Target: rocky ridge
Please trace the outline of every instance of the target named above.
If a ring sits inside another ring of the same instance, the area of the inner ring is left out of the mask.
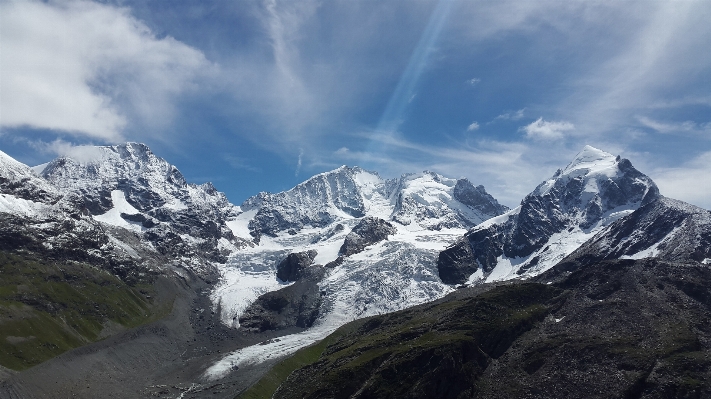
[[[696,262],[706,264],[711,263],[711,212],[681,201],[663,197],[641,207],[631,214],[612,223],[568,256],[562,263],[571,262],[586,264],[612,259],[634,259],[653,258],[675,262]]]
[[[397,179],[384,180],[375,173],[356,167],[343,166],[335,170],[317,175],[287,191],[275,194],[261,193],[246,200],[240,207],[242,211],[252,216],[248,223],[249,233],[258,240],[263,235],[276,236],[282,232],[295,233],[308,226],[322,228],[344,219],[372,216],[399,223],[403,225],[416,224],[426,229],[437,230],[444,228],[469,228],[489,218],[504,213],[508,209],[501,205],[480,186],[475,187],[466,179],[450,179],[431,172],[404,175]]]
[[[203,270],[210,268],[210,262],[225,262],[228,253],[247,242],[236,238],[225,222],[239,210],[209,183],[198,185],[187,183],[176,167],[153,154],[147,146],[135,142],[113,146],[87,147],[81,160],[61,156],[43,167],[40,174],[49,184],[79,199],[79,205],[96,219],[110,226],[132,231],[153,247],[159,254],[180,260],[187,266]]]
[[[610,223],[659,198],[659,191],[651,179],[635,169],[629,161],[594,148],[587,145],[565,169],[559,170],[523,199],[518,207],[501,216],[487,221],[472,229],[454,245],[441,253],[438,260],[439,274],[443,281],[450,284],[461,284],[468,281],[508,279],[539,274],[554,265]]]

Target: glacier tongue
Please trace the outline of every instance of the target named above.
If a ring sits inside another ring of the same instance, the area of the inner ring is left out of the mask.
[[[430,172],[407,174],[395,179],[385,180],[376,174],[359,168],[343,167],[317,175],[287,191],[275,194],[261,193],[245,201],[240,207],[242,213],[226,222],[235,235],[244,237],[247,230],[257,244],[233,254],[223,268],[221,281],[212,294],[213,303],[220,306],[222,322],[237,328],[241,315],[260,295],[283,288],[284,284],[276,278],[276,265],[290,253],[314,250],[318,252],[313,262],[327,266],[325,277],[318,283],[321,299],[318,317],[311,328],[301,333],[279,338],[265,344],[245,348],[227,356],[207,371],[206,378],[217,378],[237,366],[288,354],[327,335],[341,325],[358,318],[395,311],[440,298],[454,289],[441,282],[436,269],[437,254],[473,226],[507,210],[485,191],[483,186],[474,187],[467,179],[452,179]],[[338,253],[345,238],[357,224],[368,219],[375,226],[394,226],[395,233],[357,253]]]
[[[445,229],[434,231],[411,225],[407,226],[392,222],[398,231],[386,240],[367,248],[361,252],[345,258],[343,262],[328,270],[323,280],[318,284],[323,298],[319,317],[312,327],[300,333],[279,337],[268,342],[241,349],[225,356],[206,370],[205,377],[210,380],[219,378],[230,372],[233,368],[290,354],[325,337],[340,326],[355,319],[399,310],[440,298],[454,289],[442,283],[437,274],[436,259],[438,252],[464,233],[465,229]],[[286,286],[276,278],[276,263],[291,252],[312,250],[320,251],[316,259],[322,264],[334,260],[344,237],[358,221],[354,219],[339,222],[348,226],[340,232],[322,241],[313,242],[313,238],[318,236],[321,229],[305,229],[295,235],[285,235],[262,240],[259,246],[235,253],[224,268],[222,281],[212,293],[213,303],[221,305],[223,322],[236,327],[240,315],[260,294]],[[334,226],[328,226],[322,230],[328,230]]]

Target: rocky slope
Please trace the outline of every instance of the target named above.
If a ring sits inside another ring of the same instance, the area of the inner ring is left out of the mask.
[[[317,360],[291,374],[275,393],[274,398],[323,398],[338,397],[361,398],[459,398],[466,397],[489,398],[659,398],[708,397],[711,393],[711,334],[707,327],[711,321],[711,269],[701,264],[683,264],[652,260],[617,260],[588,265],[550,285],[546,280],[557,279],[554,270],[539,277],[536,282],[518,283],[459,291],[438,302],[391,314],[359,320],[343,327],[333,334]]]
[[[482,280],[490,281],[537,275],[554,265],[610,223],[657,199],[660,193],[652,180],[634,168],[629,161],[594,148],[587,145],[566,168],[558,171],[523,199],[518,207],[499,217],[486,221],[471,230],[454,245],[441,253],[438,259],[438,272],[443,281],[449,284],[471,283]]]
[[[697,262],[705,264],[711,263],[711,212],[684,202],[663,197],[651,203],[644,205],[631,214],[611,224],[567,257],[564,262],[574,262],[582,264],[608,259],[639,259],[651,257],[675,262]]]

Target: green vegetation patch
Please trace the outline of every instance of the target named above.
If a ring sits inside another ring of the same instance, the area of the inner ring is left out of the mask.
[[[15,370],[22,370],[43,362],[68,350],[103,338],[112,328],[133,327],[144,323],[157,314],[156,309],[151,303],[152,285],[146,281],[130,286],[107,272],[89,265],[73,262],[58,262],[41,260],[29,255],[12,254],[0,251],[0,365]]]

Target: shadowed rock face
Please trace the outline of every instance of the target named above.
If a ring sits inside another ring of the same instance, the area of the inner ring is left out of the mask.
[[[397,230],[391,223],[381,219],[373,217],[365,217],[360,221],[346,237],[344,242],[339,251],[339,255],[348,256],[363,251],[366,247],[377,243],[386,239],[390,235],[395,234]]]
[[[633,213],[617,221],[591,239],[567,257],[562,263],[573,262],[587,264],[599,261],[627,257],[636,258],[653,257],[670,261],[692,261],[708,263],[711,258],[711,212],[684,202],[663,197],[655,201],[645,205]]]
[[[295,282],[284,288],[261,295],[255,302],[248,307],[239,319],[240,327],[246,331],[255,332],[261,332],[269,330],[279,330],[294,327],[307,328],[311,326],[318,316],[321,303],[321,295],[318,284],[325,274],[325,267],[311,264],[318,253],[313,250],[308,252],[290,253],[278,266],[277,276],[284,282]]]
[[[479,211],[484,214],[493,215],[499,215],[508,211],[508,208],[498,203],[495,198],[486,192],[484,186],[480,185],[475,187],[468,179],[459,179],[456,184],[453,191],[453,195],[455,199],[468,206]]]
[[[284,282],[291,282],[299,280],[302,278],[306,270],[313,262],[318,252],[312,249],[311,251],[292,253],[287,256],[277,267],[277,277]]]
[[[330,337],[318,360],[292,373],[275,394],[275,398],[540,398],[711,398],[711,268],[700,264],[681,264],[648,259],[604,261],[571,271],[556,267],[530,282],[459,290],[443,300],[394,313],[356,321],[341,328]]]

